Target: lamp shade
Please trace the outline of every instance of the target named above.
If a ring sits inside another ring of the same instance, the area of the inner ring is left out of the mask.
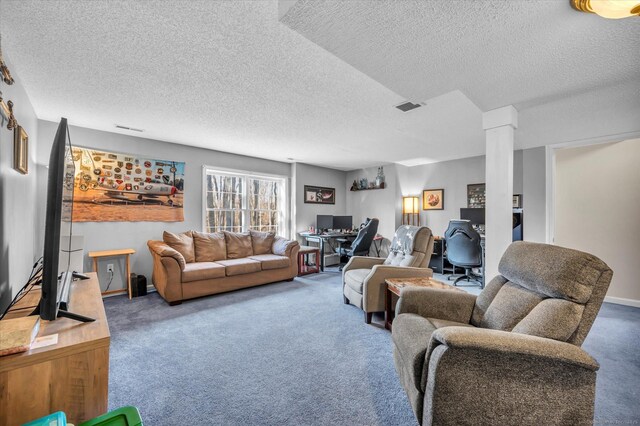
[[[419,212],[419,198],[416,196],[406,196],[408,197],[403,197],[403,214],[418,214]]]
[[[640,15],[640,0],[572,0],[572,4],[577,10],[594,13],[602,17],[612,19],[618,19]]]

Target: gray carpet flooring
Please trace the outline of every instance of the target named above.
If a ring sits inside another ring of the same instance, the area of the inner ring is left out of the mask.
[[[137,405],[147,425],[417,425],[411,409],[392,366],[390,333],[381,327],[382,317],[373,317],[378,325],[365,325],[360,309],[342,304],[339,274],[325,273],[186,302],[171,308],[155,293],[130,301],[124,296],[104,299],[111,332],[109,404],[110,410],[125,405]],[[640,420],[638,385],[640,378],[640,309],[605,304],[584,347],[602,363],[597,385],[596,423],[628,423]]]

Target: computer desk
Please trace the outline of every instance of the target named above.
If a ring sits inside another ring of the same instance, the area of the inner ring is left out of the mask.
[[[306,232],[301,232],[298,234],[307,241],[315,242],[319,244],[320,252],[320,271],[323,272],[325,267],[324,262],[324,258],[325,250],[324,252],[325,243],[332,239],[345,238],[353,238],[357,236],[357,232],[355,233],[325,233],[321,234]]]

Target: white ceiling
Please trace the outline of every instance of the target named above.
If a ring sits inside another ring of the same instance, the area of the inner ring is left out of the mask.
[[[145,129],[143,137],[283,161],[288,159],[347,170],[393,162],[409,164],[437,161],[484,154],[480,104],[483,109],[513,103],[524,108],[549,99],[605,85],[638,79],[638,57],[640,36],[638,23],[607,20],[567,10],[565,2],[445,2],[288,2],[280,11],[277,1],[220,2],[206,1],[0,1],[0,29],[4,51],[24,85],[39,118],[54,121],[65,115],[75,125],[115,132],[115,123]],[[427,101],[427,105],[406,114],[392,108],[406,99]],[[597,41],[598,49],[584,50],[584,41]],[[586,67],[587,75],[575,74],[576,67]],[[635,49],[618,58],[621,49]],[[449,4],[467,7],[463,13]]]

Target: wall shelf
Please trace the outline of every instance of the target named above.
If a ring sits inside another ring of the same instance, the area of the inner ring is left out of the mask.
[[[360,189],[361,188],[356,189],[352,188],[349,190],[355,192],[358,191],[377,190],[378,190],[387,188],[385,187],[387,186],[383,186],[381,187],[366,188]]]

